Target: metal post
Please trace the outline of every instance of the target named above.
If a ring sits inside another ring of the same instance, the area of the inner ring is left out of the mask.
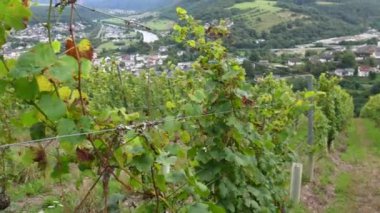
[[[311,107],[308,112],[308,139],[307,141],[309,146],[312,146],[314,142],[314,130],[313,132],[314,124],[314,111],[313,107]],[[311,152],[308,157],[307,172],[308,177],[309,181],[312,181],[314,177],[314,160],[313,153]],[[309,91],[313,91],[313,78],[311,75],[308,79],[308,89]],[[310,98],[310,101],[313,102],[313,98]]]
[[[295,203],[299,203],[301,195],[302,177],[302,164],[300,163],[294,163],[292,164],[291,175],[290,194],[290,199]]]

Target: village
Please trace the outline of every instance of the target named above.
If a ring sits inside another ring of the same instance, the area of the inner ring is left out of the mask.
[[[305,70],[304,68],[312,66],[317,67],[323,65],[331,69],[323,71],[343,78],[344,77],[356,76],[361,77],[367,77],[372,73],[380,73],[380,41],[380,33],[375,30],[371,29],[363,34],[326,39],[314,42],[312,44],[300,45],[294,48],[282,49],[272,49],[271,51],[276,57],[281,58],[280,63],[272,62],[268,60],[261,60],[252,64],[254,68],[260,67],[266,69],[273,70],[274,72],[284,70],[290,71]],[[344,63],[344,66],[340,66],[343,55],[345,55],[352,61],[349,63]]]
[[[20,55],[28,50],[36,44],[40,42],[48,42],[48,34],[46,28],[46,23],[37,23],[30,26],[24,30],[15,32],[11,32],[9,38],[9,42],[4,45],[2,49],[5,58],[18,58]],[[64,42],[68,36],[68,27],[66,23],[58,22],[52,26],[51,34],[53,39],[57,41]],[[75,36],[80,39],[88,36],[85,32],[90,27],[80,22],[78,22],[72,27],[79,32]]]
[[[329,70],[322,70],[336,76],[345,77],[353,76],[364,77],[368,77],[372,73],[380,73],[380,33],[375,30],[371,29],[359,35],[348,36],[326,39],[303,45],[299,45],[294,48],[282,49],[271,49],[270,51],[273,56],[271,61],[263,58],[257,61],[251,61],[256,77],[260,77],[272,71],[276,76],[304,74],[311,71],[306,68],[312,66],[316,67],[323,65]],[[148,54],[139,52],[127,53],[123,51],[136,42],[152,43],[159,40],[158,36],[151,32],[139,30],[128,30],[123,27],[108,23],[101,22],[100,27],[94,35],[94,39],[100,40],[100,44],[95,47],[95,51],[94,66],[102,66],[103,62],[112,61],[116,62],[121,70],[128,71],[137,74],[144,69],[153,69],[160,70],[169,56],[169,51],[174,45],[159,46],[156,50],[151,49]],[[3,51],[5,58],[18,58],[21,54],[29,49],[35,44],[39,42],[48,42],[48,37],[45,23],[39,23],[30,26],[25,30],[10,34],[10,42],[3,46]],[[58,22],[53,27],[51,32],[53,40],[64,42],[68,35],[67,24]],[[79,33],[75,34],[79,39],[88,37],[91,26],[78,21],[74,27]],[[176,54],[174,55],[178,60],[177,67],[186,70],[191,68],[192,61],[187,60],[181,61],[182,56],[187,52],[175,49]],[[353,63],[345,63],[345,67],[339,66],[341,58],[343,54],[350,55],[355,62]],[[247,57],[233,56],[241,65],[248,60]],[[106,52],[112,47],[115,53],[111,56]],[[232,21],[229,25],[229,28],[233,25]],[[265,40],[261,40],[257,42],[265,42]],[[103,57],[95,57],[100,54]],[[302,73],[296,72],[302,69]]]

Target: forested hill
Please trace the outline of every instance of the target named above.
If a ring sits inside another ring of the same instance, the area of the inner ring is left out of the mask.
[[[364,31],[369,27],[380,28],[380,0],[323,0],[319,1],[313,0],[235,0],[199,0],[187,1],[183,0],[176,3],[175,6],[181,6],[188,10],[190,14],[203,21],[208,22],[219,19],[228,18],[234,22],[230,43],[232,47],[243,48],[266,47],[271,48],[290,47],[299,44],[311,42],[319,39],[352,34]],[[162,9],[162,16],[166,18],[176,19],[174,6]],[[257,39],[264,39],[268,42],[261,44],[257,44]]]

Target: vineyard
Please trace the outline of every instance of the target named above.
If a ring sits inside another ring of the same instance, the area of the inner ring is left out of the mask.
[[[288,194],[291,162],[306,161],[307,156],[325,156],[332,150],[338,134],[347,127],[353,116],[352,98],[338,86],[339,79],[325,75],[313,80],[314,90],[294,92],[286,80],[279,80],[270,75],[252,84],[245,80],[245,71],[228,53],[221,40],[229,33],[223,22],[207,30],[183,9],[177,8],[178,22],[173,29],[173,39],[199,55],[190,71],[184,71],[169,63],[165,71],[146,70],[137,75],[119,70],[117,65],[111,61],[97,66],[92,65],[93,47],[88,39],[77,40],[73,27],[74,19],[75,1],[62,1],[60,10],[71,10],[71,15],[68,26],[68,38],[65,44],[50,39],[48,43],[39,43],[16,60],[7,59],[0,55],[0,171],[0,210],[12,212],[37,212],[42,209],[46,212],[212,212],[283,212],[293,206]],[[0,5],[0,46],[4,45],[10,32],[26,28],[32,16],[28,0],[1,0]],[[306,130],[306,117],[311,114],[314,118],[312,145],[307,143]],[[45,30],[50,31],[51,24],[48,20]],[[54,8],[51,2],[48,18]],[[41,198],[32,200],[37,195],[47,195]]]

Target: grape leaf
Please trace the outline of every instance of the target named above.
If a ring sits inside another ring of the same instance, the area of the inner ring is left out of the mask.
[[[14,81],[15,95],[19,98],[25,100],[32,100],[36,98],[39,93],[38,85],[36,79],[34,78],[30,80],[27,78],[19,78],[21,79],[17,79]]]
[[[26,112],[21,115],[21,124],[25,127],[30,127],[34,124],[38,122],[37,115],[36,117],[36,112],[33,110],[31,110]]]
[[[18,60],[15,66],[10,72],[11,76],[17,79],[18,78],[29,77],[27,76],[35,75],[40,73],[45,69],[54,64],[57,60],[53,50],[49,44],[38,44],[28,52],[21,55]]]
[[[152,154],[148,153],[144,153],[143,155],[138,156],[134,156],[132,163],[140,172],[145,172],[149,171],[150,168],[153,164],[154,159],[153,158]]]
[[[80,132],[79,131],[74,121],[70,119],[67,119],[63,118],[58,121],[57,128],[58,135],[62,136],[63,135],[68,135],[76,133]],[[71,137],[66,137],[59,140],[61,141],[73,143],[78,143],[83,140],[83,136],[73,136]]]
[[[81,59],[81,72],[82,72],[81,74],[83,78],[88,78],[89,76],[89,74],[92,68],[92,64],[90,60],[85,59]]]
[[[65,174],[69,173],[69,158],[66,156],[60,156],[60,157],[57,162],[51,174],[51,177],[54,178],[58,178]]]
[[[31,12],[29,8],[25,7],[19,0],[2,0],[0,3],[0,8],[6,8],[2,10],[1,11],[2,15],[0,21],[2,20],[7,25],[17,30],[24,29],[26,26],[24,22],[26,20],[31,16]]]
[[[188,212],[189,213],[209,213],[208,206],[206,204],[200,203],[196,203],[189,207]]]
[[[56,40],[51,43],[53,44],[51,44],[54,51],[54,53],[59,53],[61,50],[61,42],[60,42]]]
[[[40,75],[36,77],[37,83],[38,83],[39,91],[42,92],[49,92],[54,90],[54,88],[51,82],[43,75]]]
[[[64,56],[54,64],[49,70],[50,75],[55,79],[61,82],[66,82],[70,80],[72,80],[74,73],[76,73],[78,69],[78,65],[76,61],[73,57],[68,56]]]
[[[53,121],[57,121],[58,120],[66,114],[66,107],[65,105],[57,96],[49,94],[45,94],[43,95],[42,95],[40,100],[38,103],[38,105],[47,116],[47,117]]]
[[[35,124],[30,128],[30,135],[33,141],[34,140],[41,139],[46,137],[46,127],[44,123],[40,122]]]

